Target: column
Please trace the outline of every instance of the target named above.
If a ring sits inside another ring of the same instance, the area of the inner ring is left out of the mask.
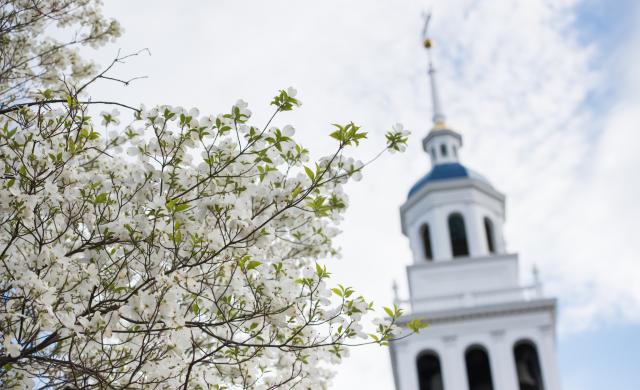
[[[559,374],[557,369],[557,365],[555,344],[554,325],[546,325],[539,327],[540,335],[538,346],[537,345],[545,390],[560,390],[560,385]]]
[[[406,340],[402,340],[401,342],[394,343],[394,350],[396,361],[396,367],[395,365],[396,372],[394,372],[395,378],[398,386],[398,390],[418,389],[417,370],[413,354],[413,349],[407,345]]]
[[[506,339],[504,330],[495,330],[490,333],[492,342],[489,348],[491,354],[490,358],[495,388],[497,390],[507,390],[518,389],[516,369],[511,346]]]
[[[464,215],[470,255],[472,257],[483,256],[487,254],[486,245],[480,238],[484,238],[482,226],[481,217],[477,211],[475,205],[471,204],[466,206]]]
[[[444,383],[444,388],[447,389],[464,390],[468,388],[463,352],[460,348],[456,335],[451,335],[449,336],[443,336],[443,342],[444,346],[441,361]]]
[[[498,254],[502,254],[507,253],[505,237],[504,236],[504,221],[501,217],[495,221],[495,234],[496,246],[496,250]]]
[[[434,260],[438,261],[451,258],[452,256],[449,234],[448,235],[447,215],[439,208],[435,208],[432,212],[433,217],[429,219],[432,221],[432,245]]]
[[[409,241],[410,247],[412,251],[413,259],[413,264],[420,264],[425,261],[423,247],[422,239],[420,236],[420,224],[416,229],[416,225],[411,225],[407,234]]]

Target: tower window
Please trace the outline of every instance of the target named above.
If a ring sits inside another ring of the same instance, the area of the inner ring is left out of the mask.
[[[488,354],[484,348],[480,346],[471,346],[465,354],[465,358],[469,390],[494,390],[491,371]]]
[[[453,213],[448,218],[448,225],[450,237],[452,251],[453,257],[469,256],[468,245],[465,226],[464,219],[460,213]]]
[[[435,352],[422,352],[417,359],[417,365],[419,381],[419,390],[444,390],[439,357]]]
[[[421,235],[423,246],[424,251],[424,255],[427,260],[431,260],[433,259],[431,242],[430,237],[430,231],[429,226],[428,224],[424,224],[421,229]]]
[[[537,351],[535,346],[532,342],[524,340],[515,344],[514,351],[514,355],[516,366],[518,381],[520,390],[544,390],[543,385],[542,376]]]
[[[442,157],[447,157],[447,148],[445,144],[441,144],[440,147],[440,149]]]
[[[490,253],[495,253],[495,249],[494,230],[492,221],[487,217],[484,217],[484,226],[486,235],[487,245],[488,249]]]

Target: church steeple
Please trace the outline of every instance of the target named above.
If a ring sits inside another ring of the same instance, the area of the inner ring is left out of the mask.
[[[505,219],[505,196],[494,188],[486,178],[460,163],[458,155],[462,142],[462,136],[447,126],[441,104],[432,57],[432,43],[427,34],[428,16],[423,33],[424,45],[429,55],[428,74],[430,81],[433,110],[433,124],[423,141],[423,146],[432,159],[432,168],[411,187],[406,201],[400,208],[402,231],[408,238],[414,260],[407,268],[409,298],[404,300],[395,295],[395,304],[409,306],[410,314],[403,314],[398,323],[405,324],[416,318],[427,318],[431,324],[429,330],[418,335],[391,342],[391,358],[397,390],[471,390],[496,389],[559,390],[559,383],[554,349],[556,300],[542,298],[539,282],[529,285],[520,285],[518,256],[507,251],[503,235]]]
[[[448,128],[445,122],[446,118],[443,111],[436,79],[436,70],[433,61],[432,49],[433,45],[432,41],[428,35],[428,28],[431,17],[431,13],[425,17],[425,23],[423,31],[423,44],[427,51],[429,63],[428,68],[428,72],[430,84],[433,115],[432,117],[433,123],[431,130],[423,140],[423,149],[430,155],[432,164],[433,165],[457,163],[459,161],[458,152],[462,144],[462,138],[460,134]]]

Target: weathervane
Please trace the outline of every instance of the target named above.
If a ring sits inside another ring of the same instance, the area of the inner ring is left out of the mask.
[[[445,128],[445,116],[441,107],[435,76],[436,71],[433,65],[431,50],[432,46],[432,41],[428,35],[428,29],[431,18],[431,11],[427,14],[423,13],[424,23],[423,32],[422,30],[423,45],[427,50],[429,61],[429,65],[428,72],[430,80],[433,110],[433,118],[434,128]]]

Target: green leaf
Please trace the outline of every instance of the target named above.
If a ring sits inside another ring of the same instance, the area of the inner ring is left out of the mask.
[[[338,130],[331,133],[330,132],[330,137],[331,137],[339,141],[341,141],[343,140],[342,133],[340,130]],[[337,126],[339,125],[335,125],[333,126]]]
[[[294,189],[291,194],[291,198],[293,199],[297,198],[297,196],[301,193],[302,189],[302,187],[298,184]]]
[[[314,181],[315,177],[315,176],[314,172],[309,168],[310,167],[304,166],[304,169],[307,175],[311,180],[312,181]]]
[[[316,268],[316,274],[317,274],[319,278],[327,278],[331,275],[330,274],[326,269],[326,266],[321,266],[321,265],[317,263],[315,264]]]
[[[353,294],[354,290],[352,288],[348,287],[345,289],[344,290],[344,295],[347,299],[349,297]]]
[[[387,307],[383,307],[384,310],[387,315],[391,317],[394,317],[394,313],[393,310]]]
[[[95,140],[99,138],[100,138],[100,133],[96,132],[92,130],[89,134],[88,138],[90,139],[88,140]]]
[[[246,256],[242,256],[239,260],[238,258],[238,265],[241,267],[239,268],[244,268],[247,261],[249,261],[250,257],[249,255],[244,255]]]
[[[256,268],[262,264],[262,262],[254,260],[250,260],[246,266],[247,271],[248,270],[251,270]]]
[[[180,212],[188,209],[189,207],[189,205],[185,203],[186,204],[181,204],[176,206],[175,208],[175,212]]]
[[[410,321],[406,324],[406,325],[408,329],[412,331],[412,332],[419,333],[420,330],[425,328],[429,325],[421,319],[415,319]]]
[[[316,272],[318,276],[322,276],[323,272],[323,270],[322,266],[321,266],[317,263],[315,264],[316,270]]]
[[[95,203],[99,204],[104,203],[106,203],[108,199],[108,193],[101,193],[97,195],[95,199]]]
[[[299,106],[299,101],[293,97],[289,96],[286,90],[280,90],[278,95],[276,95],[270,104],[277,106],[279,110],[284,111],[288,111],[292,110],[294,106]]]
[[[331,124],[338,129],[329,135],[336,140],[340,141],[341,145],[348,146],[355,144],[356,146],[359,145],[359,140],[367,138],[367,132],[359,132],[360,126],[358,126],[352,122],[351,122],[344,126],[336,124]]]

